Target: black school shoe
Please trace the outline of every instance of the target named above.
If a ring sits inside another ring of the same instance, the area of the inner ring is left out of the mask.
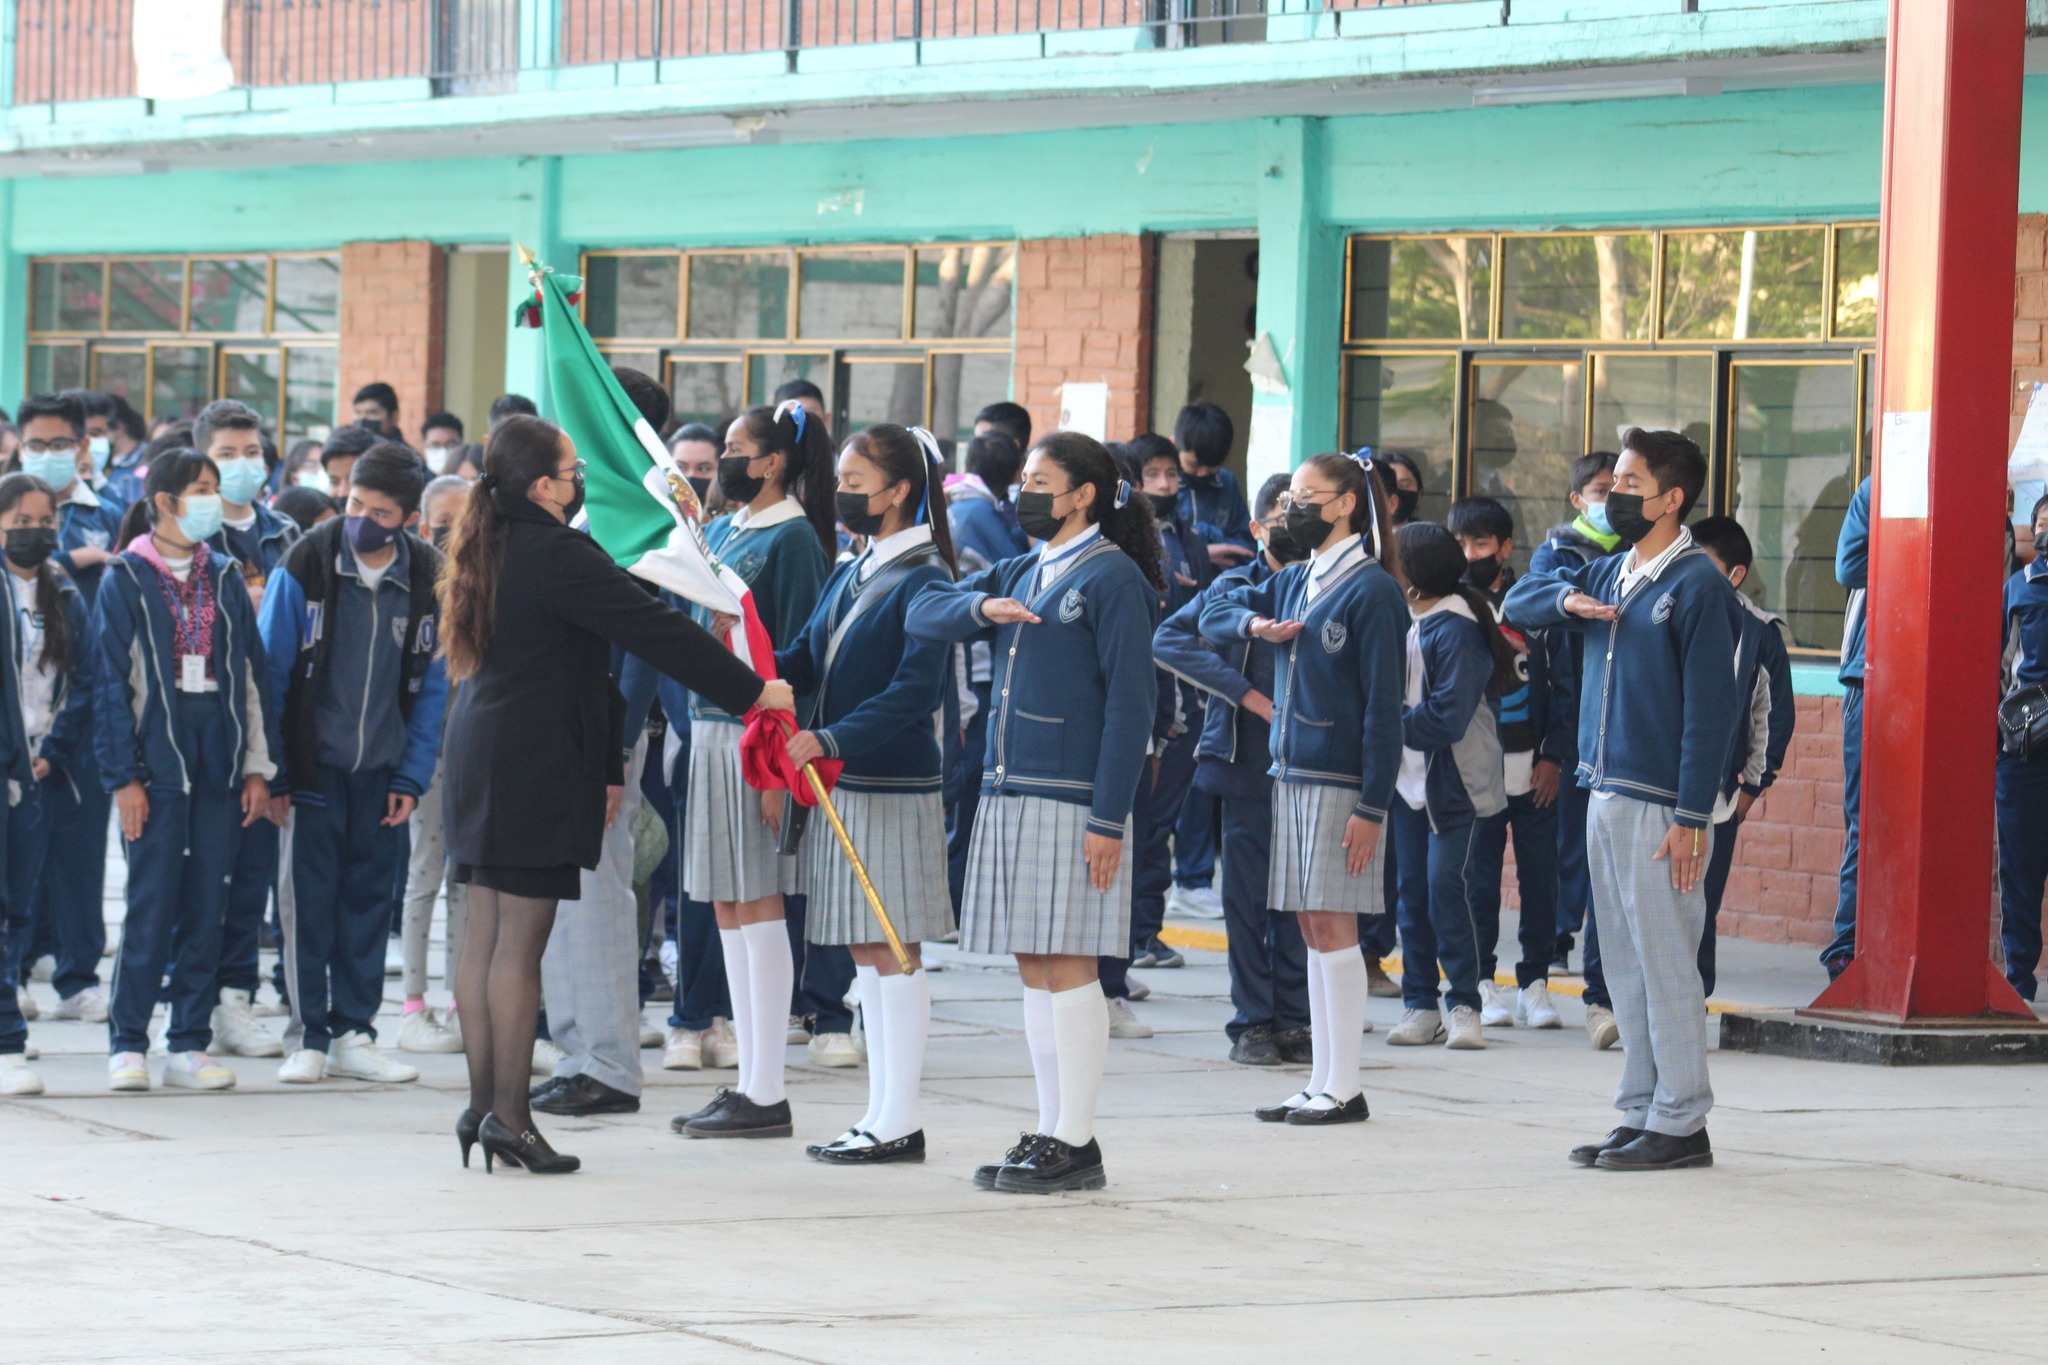
[[[1276,1066],[1281,1064],[1281,1054],[1274,1041],[1271,1027],[1264,1025],[1255,1025],[1249,1028],[1234,1041],[1228,1055],[1228,1060],[1237,1064],[1253,1066]]]
[[[691,1123],[708,1119],[722,1112],[740,1098],[738,1092],[732,1088],[720,1087],[714,1094],[710,1102],[698,1111],[672,1119],[670,1126],[673,1132],[684,1134]]]
[[[1106,1181],[1099,1145],[1095,1138],[1078,1148],[1051,1137],[1044,1137],[1035,1150],[1016,1163],[1004,1165],[997,1174],[995,1188],[1001,1192],[1045,1194],[1104,1188]]]
[[[831,1143],[807,1148],[807,1153],[814,1158],[832,1164],[881,1164],[895,1162],[924,1162],[926,1154],[924,1134],[919,1130],[901,1138],[887,1142],[880,1142],[867,1133],[850,1134]]]
[[[587,1116],[605,1114],[627,1114],[640,1112],[640,1098],[610,1086],[587,1075],[579,1075],[569,1079],[547,1096],[532,1102],[532,1107],[539,1111],[560,1116]]]
[[[1311,1098],[1304,1089],[1289,1097],[1288,1101],[1278,1104],[1259,1107],[1253,1110],[1253,1116],[1262,1123],[1284,1123],[1294,1108]]]
[[[735,1094],[731,1102],[719,1112],[702,1118],[691,1118],[682,1129],[686,1136],[701,1138],[769,1138],[794,1136],[791,1109],[786,1099],[771,1105],[762,1105],[741,1094]]]
[[[1003,1167],[1021,1162],[1034,1152],[1038,1144],[1050,1140],[1044,1135],[1033,1133],[1022,1133],[1017,1144],[1006,1152],[1001,1162],[978,1166],[973,1174],[972,1180],[976,1188],[983,1190],[993,1190],[997,1188],[998,1174]]]
[[[1627,1145],[1601,1153],[1595,1163],[1600,1169],[1631,1171],[1670,1170],[1711,1166],[1714,1160],[1706,1129],[1702,1129],[1693,1134],[1681,1137],[1646,1131]]]
[[[1362,1092],[1350,1100],[1331,1108],[1315,1108],[1306,1104],[1288,1111],[1284,1121],[1291,1126],[1318,1126],[1364,1122],[1369,1118],[1369,1110]]]
[[[1631,1143],[1641,1136],[1645,1130],[1624,1126],[1617,1126],[1607,1137],[1598,1142],[1574,1147],[1569,1154],[1569,1158],[1573,1163],[1590,1168],[1596,1165],[1599,1157],[1605,1152],[1618,1149]]]
[[[558,1094],[568,1083],[568,1078],[552,1077],[538,1085],[531,1087],[529,1091],[529,1103],[533,1104],[549,1099]]]
[[[1290,1029],[1276,1030],[1273,1034],[1273,1041],[1280,1054],[1283,1063],[1294,1065],[1313,1065],[1312,1035],[1308,1027]]]

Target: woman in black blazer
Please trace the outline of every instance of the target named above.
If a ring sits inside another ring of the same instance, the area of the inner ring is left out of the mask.
[[[592,539],[567,525],[583,501],[582,465],[567,434],[541,418],[514,416],[493,429],[485,454],[483,477],[470,493],[451,541],[440,594],[443,644],[453,690],[444,737],[445,822],[449,860],[470,889],[467,939],[455,982],[471,1082],[470,1105],[456,1125],[466,1166],[472,1142],[483,1141],[487,1170],[495,1157],[543,1174],[573,1171],[578,1159],[555,1153],[534,1130],[528,1105],[529,1070],[540,995],[540,964],[559,900],[579,897],[581,870],[597,866],[606,822],[608,787],[623,784],[623,703],[608,673],[611,647],[617,645],[736,715],[756,704],[786,710],[794,704],[787,683],[765,683],[692,619],[666,607],[613,563]]]

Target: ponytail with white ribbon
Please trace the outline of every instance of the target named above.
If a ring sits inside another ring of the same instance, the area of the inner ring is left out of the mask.
[[[943,469],[944,459],[938,440],[929,430],[921,426],[912,426],[907,429],[922,448],[925,457],[924,488],[913,524],[925,522],[933,494],[935,475]]]
[[[1112,508],[1120,510],[1127,506],[1132,492],[1129,482],[1122,479],[1118,479]]]
[[[1362,446],[1355,451],[1344,452],[1346,457],[1354,462],[1364,471],[1366,487],[1366,505],[1368,513],[1367,533],[1373,557],[1377,559],[1383,558],[1383,548],[1379,541],[1379,529],[1377,505],[1378,478],[1373,457],[1373,447]]]

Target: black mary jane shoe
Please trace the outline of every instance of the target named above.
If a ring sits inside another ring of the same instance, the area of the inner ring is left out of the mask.
[[[721,1113],[740,1098],[738,1090],[727,1087],[720,1087],[708,1103],[694,1113],[678,1116],[672,1119],[670,1126],[673,1132],[686,1135],[688,1125],[711,1118]]]
[[[1047,1194],[1104,1188],[1106,1180],[1099,1144],[1093,1137],[1087,1144],[1077,1147],[1048,1136],[1022,1161],[1001,1167],[996,1179],[996,1189],[1001,1192]]]
[[[460,1146],[462,1163],[465,1169],[469,1168],[471,1151],[477,1140],[483,1116],[472,1108],[466,1108],[458,1118],[454,1130]]]
[[[1286,1102],[1255,1108],[1252,1112],[1255,1118],[1264,1123],[1284,1123],[1295,1109],[1312,1098],[1305,1091],[1299,1091]]]
[[[607,1114],[627,1114],[640,1112],[640,1098],[610,1086],[587,1075],[579,1075],[570,1079],[550,1095],[531,1103],[536,1110],[554,1115],[578,1117]]]
[[[860,1132],[810,1150],[810,1155],[828,1164],[882,1164],[896,1162],[922,1163],[926,1156],[925,1138],[921,1129],[901,1138],[885,1142],[878,1141],[870,1133]]]
[[[1369,1109],[1362,1093],[1347,1101],[1330,1108],[1320,1108],[1304,1105],[1290,1111],[1284,1121],[1291,1126],[1320,1126],[1364,1122],[1369,1118]]]
[[[1029,1156],[1039,1143],[1050,1140],[1046,1135],[1031,1133],[1022,1133],[1017,1144],[1007,1151],[1000,1162],[977,1166],[972,1178],[975,1188],[992,1191],[996,1189],[998,1174],[1004,1166],[1016,1164]]]
[[[718,1112],[702,1118],[692,1118],[683,1126],[684,1135],[695,1138],[772,1138],[793,1136],[792,1110],[786,1099],[769,1105],[757,1103],[743,1094],[735,1094],[731,1102]]]
[[[535,1174],[563,1174],[575,1172],[580,1168],[580,1159],[574,1156],[558,1153],[533,1129],[516,1132],[493,1113],[484,1116],[479,1129],[479,1140],[483,1148],[487,1174],[492,1172],[494,1161],[502,1161]]]
[[[1595,1166],[1600,1156],[1608,1151],[1618,1149],[1631,1143],[1641,1136],[1645,1130],[1626,1126],[1616,1126],[1607,1137],[1598,1142],[1574,1147],[1569,1154],[1570,1161],[1581,1166],[1590,1168]]]
[[[1602,1153],[1595,1163],[1600,1169],[1631,1171],[1671,1170],[1713,1166],[1713,1154],[1706,1130],[1702,1128],[1693,1134],[1682,1137],[1647,1131],[1628,1144]]]

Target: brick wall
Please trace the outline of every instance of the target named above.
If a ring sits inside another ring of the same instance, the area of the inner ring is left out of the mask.
[[[1062,383],[1104,381],[1110,384],[1107,433],[1111,440],[1128,440],[1149,425],[1155,254],[1153,241],[1144,236],[1119,234],[1077,238],[1026,240],[1020,244],[1017,268],[1014,368],[1016,398],[1032,412],[1034,431],[1057,428]]]
[[[1753,808],[1742,830],[1719,921],[1720,934],[1778,943],[1824,944],[1831,937],[1844,835],[1842,818],[1841,709],[1839,698],[1796,697],[1797,717],[1792,747],[1778,779]]]
[[[2044,324],[2048,324],[2048,214],[2021,214],[2018,221],[2013,356],[2013,389],[2011,397],[2009,443],[2017,439],[2034,383],[2048,380],[2048,366],[2044,366]]]
[[[399,394],[401,427],[408,440],[416,439],[420,420],[441,406],[445,321],[445,252],[429,242],[346,242],[342,248],[338,400],[343,420],[348,420],[349,400],[360,386],[378,379],[390,383]]]

